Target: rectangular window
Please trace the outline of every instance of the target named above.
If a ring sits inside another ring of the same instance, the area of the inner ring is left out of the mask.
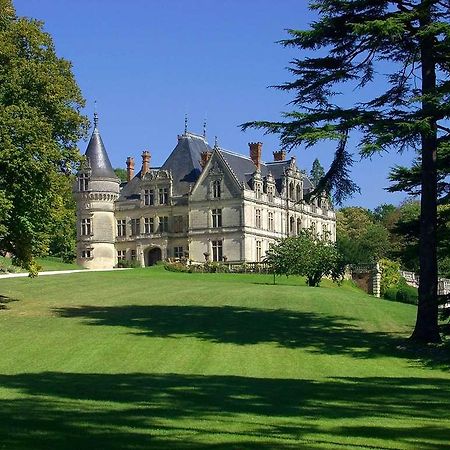
[[[140,219],[131,219],[131,235],[134,236],[140,235]]]
[[[213,261],[222,261],[223,257],[223,244],[222,240],[215,240],[217,241],[212,241],[212,245]]]
[[[92,233],[91,219],[82,219],[81,222],[81,235],[86,236],[90,236]]]
[[[273,202],[274,198],[273,189],[273,187],[269,187],[267,193],[268,200],[269,202]]]
[[[268,231],[274,231],[274,217],[273,212],[268,212]]]
[[[153,217],[151,218],[148,217],[144,218],[144,233],[147,234],[154,233],[154,219]]]
[[[262,242],[260,241],[256,241],[256,261],[259,262],[261,261],[262,253]]]
[[[159,191],[159,203],[162,205],[167,205],[168,203],[168,188],[160,188]]]
[[[222,210],[220,209],[212,209],[212,227],[215,228],[222,227]]]
[[[256,199],[261,199],[262,189],[261,190],[261,185],[258,183],[255,187],[255,195]]]
[[[125,260],[126,258],[126,250],[118,250],[117,252],[117,256],[118,260]]]
[[[159,217],[159,231],[160,233],[169,231],[168,220],[169,218],[166,216],[161,216],[163,217]]]
[[[87,258],[91,258],[91,250],[83,250],[81,253],[81,257],[87,259]]]
[[[79,175],[78,181],[79,185],[79,190],[82,191],[87,191],[89,186],[89,178],[88,174],[84,173],[82,173],[80,174]]]
[[[260,209],[256,209],[255,214],[255,227],[257,228],[261,228],[261,211]]]
[[[126,220],[124,219],[120,219],[118,220],[117,221],[117,235],[120,236],[126,236]]]
[[[174,257],[177,258],[182,258],[184,255],[183,251],[183,247],[181,246],[176,246],[178,247],[174,247]]]
[[[183,231],[183,216],[174,216],[173,219],[173,232],[178,233],[184,232]]]
[[[131,260],[136,260],[136,250],[131,250]]]
[[[153,190],[148,189],[144,190],[143,199],[145,207],[146,206],[150,206],[154,205],[154,190]]]
[[[216,198],[220,198],[221,196],[221,184],[220,180],[215,180],[213,183],[213,197]]]

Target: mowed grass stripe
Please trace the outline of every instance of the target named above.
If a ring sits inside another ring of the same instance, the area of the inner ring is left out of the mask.
[[[183,274],[167,272],[159,268],[116,272],[71,274],[45,278],[0,280],[4,309],[0,310],[0,437],[0,449],[101,449],[179,449],[402,448],[446,448],[450,442],[448,400],[450,393],[447,347],[413,350],[405,342],[415,319],[415,307],[375,299],[347,284],[339,288],[326,281],[321,289],[307,288],[301,278],[280,278],[273,287],[271,275]]]

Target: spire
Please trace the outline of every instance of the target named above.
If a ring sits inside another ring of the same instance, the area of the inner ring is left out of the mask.
[[[97,129],[98,127],[98,119],[97,106],[97,102],[95,99],[94,104],[94,129]]]
[[[203,128],[203,138],[206,139],[206,127],[207,125],[206,118],[204,119]]]
[[[217,149],[218,147],[218,138],[219,137],[215,136],[214,148]]]
[[[96,111],[96,107],[95,105],[94,120],[94,127],[85,155],[88,158],[91,169],[91,178],[107,178],[118,179],[114,172],[98,129],[98,115]]]
[[[188,125],[188,116],[189,115],[185,114],[184,130],[184,134],[187,135]]]

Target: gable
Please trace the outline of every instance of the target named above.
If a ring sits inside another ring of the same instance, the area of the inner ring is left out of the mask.
[[[210,199],[213,195],[213,182],[220,182],[221,196],[222,199],[241,197],[241,186],[227,164],[221,156],[219,152],[215,150],[202,172],[193,189],[190,196],[191,201],[201,201],[206,199]]]

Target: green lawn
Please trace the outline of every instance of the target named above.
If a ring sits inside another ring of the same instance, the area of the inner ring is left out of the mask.
[[[82,269],[84,268],[74,263],[64,263],[60,258],[54,257],[48,257],[42,258],[36,258],[36,262],[38,263],[41,268],[40,271],[56,271],[69,270]],[[2,257],[0,255],[0,266],[8,267],[12,267],[11,258]],[[26,272],[25,270],[15,267],[15,272]]]
[[[431,449],[450,447],[450,381],[448,347],[413,350],[404,341],[413,327],[416,307],[372,298],[349,285],[339,288],[325,282],[323,288],[309,288],[298,278],[283,279],[274,287],[268,275],[190,274],[169,273],[158,267],[119,272],[83,273],[33,279],[0,279],[0,449],[114,449],[192,449],[354,449]]]

